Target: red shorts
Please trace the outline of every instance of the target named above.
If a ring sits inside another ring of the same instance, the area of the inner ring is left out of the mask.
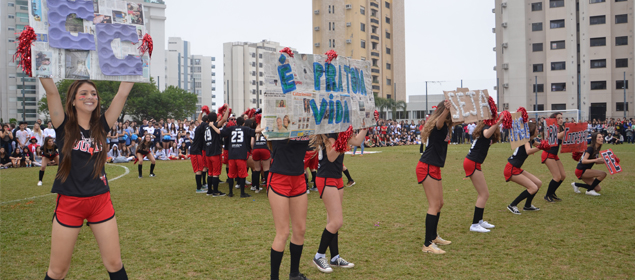
[[[267,149],[255,149],[252,154],[252,158],[254,161],[269,160],[271,156],[270,151]]]
[[[206,160],[204,155],[190,155],[190,158],[193,170],[195,173],[198,172],[202,171],[206,166]]]
[[[518,168],[514,166],[510,163],[508,162],[504,170],[504,174],[506,181],[507,182],[511,180],[512,175],[518,175],[522,173],[523,173],[524,170],[520,168]]]
[[[427,164],[419,161],[417,165],[416,170],[417,179],[418,183],[422,183],[429,175],[432,179],[439,181],[442,180],[441,174],[440,167],[432,165]]]
[[[277,194],[284,197],[296,197],[301,195],[306,194],[307,188],[304,175],[303,174],[296,176],[291,176],[273,173],[269,173],[267,180],[267,189],[272,191]]]
[[[582,179],[582,176],[586,170],[577,169],[576,167],[575,174],[578,179]]]
[[[221,156],[222,162],[222,164],[226,164],[227,166],[228,162],[228,150],[223,150],[223,152]]]
[[[546,159],[556,159],[554,160],[558,161],[560,160],[558,156],[547,152],[548,151],[543,151],[541,157],[541,162],[544,163],[545,163]]]
[[[315,183],[318,189],[320,196],[321,199],[325,188],[326,187],[336,187],[338,190],[343,188],[344,187],[343,180],[342,178],[334,179],[336,178],[331,178],[317,177],[315,181]]]
[[[89,197],[75,197],[58,194],[56,206],[54,213],[54,218],[62,225],[66,227],[77,228],[82,227],[84,220],[88,220],[87,225],[102,223],[107,221],[113,218],[115,214],[110,195],[110,191],[106,193]]]
[[[304,169],[308,168],[312,170],[317,170],[319,161],[318,158],[319,157],[315,154],[318,152],[314,151],[308,151],[305,153],[304,162]]]
[[[482,171],[481,164],[482,163],[477,163],[467,158],[465,158],[463,164],[466,175],[466,177],[471,177],[476,170]]]
[[[246,160],[234,159],[230,159],[228,163],[229,170],[228,174],[228,178],[245,178],[248,176]]]
[[[222,167],[221,159],[221,155],[218,155],[214,156],[206,156],[206,165],[208,168],[208,175],[211,176],[216,176],[216,177],[221,175]]]

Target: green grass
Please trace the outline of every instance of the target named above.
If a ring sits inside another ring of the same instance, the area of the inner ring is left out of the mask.
[[[574,193],[569,185],[574,179],[575,163],[568,154],[561,155],[568,176],[558,192],[563,202],[549,205],[542,199],[551,175],[536,154],[531,156],[523,167],[543,180],[543,187],[533,203],[542,211],[512,215],[505,208],[522,190],[521,186],[503,181],[503,168],[511,151],[508,144],[495,144],[483,167],[491,191],[484,218],[497,227],[487,234],[469,232],[476,195],[471,182],[463,179],[462,161],[470,146],[451,144],[443,174],[445,204],[439,226],[439,234],[454,244],[444,247],[446,255],[433,255],[421,253],[427,202],[422,187],[416,183],[415,168],[419,157],[418,146],[383,148],[381,153],[346,158],[345,163],[358,184],[345,190],[344,211],[345,223],[339,235],[341,256],[357,265],[353,270],[337,269],[330,275],[321,273],[309,263],[317,248],[326,218],[326,211],[317,194],[310,194],[305,246],[300,270],[311,279],[418,279],[435,278],[478,279],[482,278],[513,279],[525,278],[552,279],[630,278],[635,276],[635,193],[634,186],[635,146],[608,146],[621,158],[624,172],[607,178],[602,184],[602,197],[592,197]],[[275,233],[266,193],[253,194],[251,199],[209,197],[194,193],[194,178],[189,161],[157,162],[156,178],[148,178],[148,165],[142,180],[137,178],[136,165],[122,164],[131,170],[129,174],[111,183],[112,197],[118,220],[123,260],[131,279],[267,279],[269,275],[269,249]],[[37,187],[37,168],[0,170],[1,279],[42,279],[49,264],[51,220],[56,196],[49,194],[55,168],[48,168],[43,187]],[[87,226],[80,233],[67,279],[108,279],[93,235]],[[125,173],[123,167],[109,165],[106,169],[110,179]],[[288,274],[289,252],[287,248],[281,269],[281,276]],[[227,186],[223,183],[220,190],[227,191]],[[597,169],[605,170],[604,166],[596,164]]]

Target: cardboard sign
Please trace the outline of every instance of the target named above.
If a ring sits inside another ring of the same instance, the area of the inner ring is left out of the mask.
[[[561,153],[584,152],[587,147],[587,137],[588,133],[587,131],[588,123],[566,123],[565,128],[562,146],[560,151]]]
[[[609,150],[601,151],[600,153],[603,158],[608,169],[611,175],[621,172],[622,172],[621,166],[616,162],[615,157],[611,149],[607,149]]]
[[[512,150],[514,150],[528,142],[529,142],[530,138],[530,133],[528,123],[525,123],[522,117],[522,112],[511,113],[513,122],[512,123],[512,127],[510,130],[509,140],[510,140]]]
[[[344,131],[351,125],[355,130],[375,124],[374,115],[375,105],[372,90],[371,65],[369,61],[354,60],[341,56],[329,63],[325,62],[327,56],[323,55],[301,54],[295,54],[293,58],[286,54],[276,53],[269,53],[264,55],[265,65],[265,88],[262,119],[263,133],[270,139],[283,139],[307,136],[314,134],[334,133]]]
[[[477,90],[471,91],[467,88],[457,88],[457,91],[444,91],[445,99],[450,101],[451,105],[450,110],[453,123],[470,123],[491,118],[491,111],[488,100],[489,96],[487,90]]]
[[[116,0],[94,0],[90,1],[80,0],[73,1],[65,0],[29,0],[29,24],[38,36],[32,47],[32,72],[34,76],[40,76],[51,77],[55,79],[81,79],[144,82],[149,82],[150,76],[149,57],[147,53],[141,57],[138,49],[146,32],[145,23],[145,12],[143,4]]]
[[[544,128],[543,135],[543,140],[547,141],[549,143],[550,147],[554,147],[558,145],[558,139],[557,135],[559,131],[557,121],[554,117],[549,119],[545,119],[544,121],[543,130]]]

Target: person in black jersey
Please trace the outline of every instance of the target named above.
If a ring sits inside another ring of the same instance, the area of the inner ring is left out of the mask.
[[[437,105],[436,109],[425,124],[421,132],[421,142],[427,144],[416,167],[417,182],[423,186],[428,202],[428,208],[425,223],[425,237],[422,251],[435,254],[445,254],[444,250],[439,249],[437,245],[448,245],[452,242],[445,240],[438,235],[437,231],[440,215],[440,211],[444,204],[443,197],[442,180],[440,168],[444,167],[446,159],[448,145],[451,139],[451,131],[449,128],[452,124],[450,113],[450,104],[447,99]]]
[[[563,165],[558,156],[559,149],[562,143],[562,140],[565,134],[563,124],[563,120],[562,113],[557,112],[552,114],[549,118],[556,118],[559,131],[557,135],[558,141],[558,146],[554,147],[547,151],[543,151],[541,157],[542,163],[547,166],[552,175],[552,179],[549,184],[546,194],[544,198],[547,202],[558,202],[562,200],[558,197],[555,192],[566,178],[566,174]]]
[[[193,170],[195,174],[196,186],[196,193],[205,194],[208,192],[203,188],[202,179],[203,173],[206,167],[206,162],[205,151],[203,150],[204,140],[204,135],[208,127],[207,115],[203,116],[203,112],[200,112],[196,121],[200,124],[196,128],[194,132],[194,137],[191,144],[190,149],[190,158]]]
[[[244,191],[246,178],[248,176],[247,167],[247,162],[248,154],[251,148],[251,140],[256,134],[261,132],[262,128],[253,129],[242,125],[246,122],[242,117],[238,117],[236,122],[237,126],[226,128],[221,131],[221,137],[229,137],[229,150],[228,148],[229,169],[228,178],[237,178],[237,182],[240,187],[242,198],[252,197]],[[230,190],[233,188],[233,181],[229,186]]]
[[[45,279],[63,279],[69,270],[74,246],[83,223],[86,218],[98,243],[102,259],[111,279],[128,279],[121,258],[119,238],[115,213],[110,196],[110,190],[104,167],[106,162],[106,135],[119,117],[133,84],[129,82],[121,82],[117,93],[112,100],[109,108],[102,114],[100,107],[100,97],[94,84],[87,80],[79,80],[72,83],[66,95],[66,105],[62,104],[60,95],[52,78],[41,78],[40,80],[46,92],[49,113],[56,133],[56,142],[60,149],[59,154],[60,163],[51,191],[58,194],[52,225],[50,263]]]
[[[144,136],[138,145],[135,156],[135,163],[138,163],[138,177],[142,179],[142,175],[143,163],[145,156],[150,160],[151,164],[150,169],[150,177],[155,177],[155,174],[153,172],[155,167],[156,161],[152,152],[151,151],[154,145],[151,134],[145,134]]]
[[[207,194],[216,197],[225,195],[225,193],[218,191],[219,177],[222,171],[221,155],[223,150],[222,147],[222,139],[219,132],[220,132],[219,128],[222,127],[227,120],[228,116],[229,110],[225,110],[224,114],[219,121],[216,112],[212,112],[207,116],[208,124],[204,136],[204,143],[206,159],[206,163],[208,170],[208,181],[212,186],[210,189],[208,186]]]
[[[525,211],[538,211],[540,209],[532,205],[533,199],[542,185],[541,180],[534,175],[521,168],[528,156],[534,154],[540,150],[537,146],[538,143],[533,140],[537,133],[537,125],[534,119],[528,122],[528,126],[530,133],[530,141],[521,146],[516,148],[512,156],[508,157],[508,162],[504,170],[504,176],[507,182],[512,181],[526,188],[512,203],[507,206],[507,209],[514,214],[521,214],[517,206],[522,200],[526,199],[525,205],[523,209]]]
[[[43,147],[41,148],[42,154],[42,163],[39,174],[39,180],[37,185],[40,186],[42,185],[42,181],[46,168],[50,162],[54,162],[55,164],[59,164],[59,156],[57,147],[55,143],[55,139],[49,136],[45,138]]]
[[[484,121],[479,121],[472,134],[475,140],[472,145],[465,159],[463,164],[466,176],[470,178],[478,194],[472,224],[469,231],[480,232],[488,232],[495,226],[483,220],[484,208],[489,196],[488,187],[481,166],[487,156],[490,146],[495,143],[499,142],[500,136],[500,131],[499,126],[504,118],[500,118],[493,126],[486,125]]]
[[[230,137],[224,137],[220,136],[222,137],[223,145],[223,152],[221,156],[222,164],[225,165],[226,174],[229,175],[229,158],[228,151],[230,144]],[[231,127],[236,126],[236,120],[235,116],[231,116],[226,124],[224,128],[228,128]],[[229,186],[234,186],[234,182],[236,178],[230,178],[228,177],[226,182],[227,182]],[[233,197],[233,188],[229,187],[229,192],[226,196]]]
[[[347,261],[340,257],[338,243],[338,233],[343,224],[343,213],[342,206],[344,191],[344,186],[342,178],[343,164],[345,153],[341,153],[335,150],[334,146],[339,136],[336,132],[325,135],[318,135],[312,136],[312,141],[311,146],[315,147],[318,151],[319,166],[317,173],[316,184],[320,195],[327,211],[327,224],[322,234],[320,243],[316,254],[312,261],[321,272],[328,273],[333,271],[331,266],[346,268],[351,268],[355,265]],[[367,130],[363,128],[358,135],[349,139],[346,146],[358,146],[364,141]],[[330,249],[331,257],[328,261],[325,254],[328,247]]]
[[[595,132],[591,136],[592,138],[591,143],[583,154],[576,168],[575,173],[577,178],[585,182],[586,184],[571,182],[575,193],[580,193],[579,188],[581,187],[587,189],[586,194],[593,196],[599,196],[599,192],[601,191],[600,182],[606,178],[607,173],[602,171],[591,169],[595,163],[600,164],[604,163],[604,159],[599,155],[604,139],[601,133]]]
[[[305,179],[308,188],[309,184],[307,169],[311,173],[312,177],[311,181],[313,184],[313,188],[309,189],[310,190],[317,191],[317,187],[315,185],[315,180],[317,176],[317,171],[319,162],[318,160],[317,153],[315,150],[315,148],[310,145],[309,145],[305,154],[304,161]]]
[[[257,194],[260,190],[260,175],[262,170],[263,172],[264,178],[267,178],[270,169],[271,157],[270,151],[268,146],[266,137],[261,133],[257,133],[255,137],[252,140],[253,151],[252,154],[252,158],[254,162],[254,167],[252,171],[252,185],[255,189]]]

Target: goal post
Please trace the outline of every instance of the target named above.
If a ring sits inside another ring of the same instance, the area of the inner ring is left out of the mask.
[[[586,118],[580,115],[580,110],[576,109],[570,109],[568,110],[555,110],[533,111],[529,111],[527,112],[529,117],[538,119],[542,117],[547,118],[548,118],[554,113],[558,112],[562,113],[563,119],[571,121],[571,120],[580,121],[580,120],[585,121]]]

